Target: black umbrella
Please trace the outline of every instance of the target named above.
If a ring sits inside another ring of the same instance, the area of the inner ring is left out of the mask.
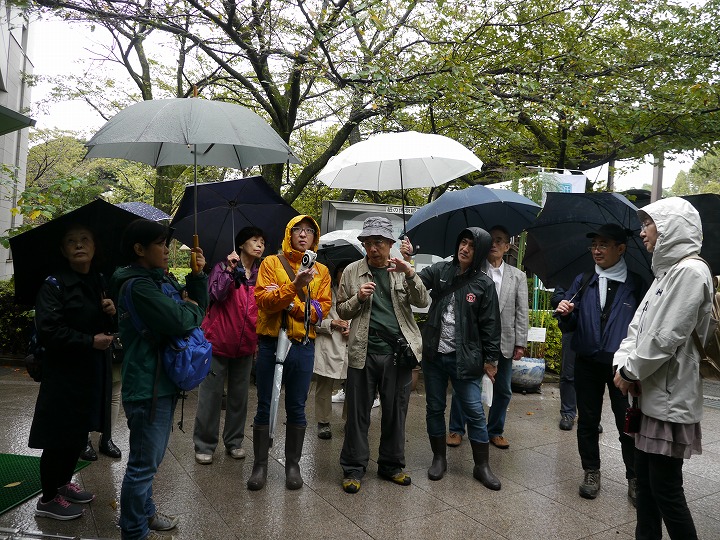
[[[407,234],[418,247],[418,253],[427,253],[443,257],[453,255],[456,248],[457,235],[464,229],[470,226],[477,226],[486,229],[496,225],[505,226],[511,236],[518,234],[526,227],[532,223],[540,210],[540,206],[529,199],[512,191],[503,189],[491,189],[481,185],[477,185],[462,190],[447,192],[434,201],[417,210],[407,222]]]
[[[294,209],[267,184],[260,175],[248,178],[219,182],[197,184],[197,229],[203,238],[202,249],[206,260],[211,266],[222,260],[235,249],[234,242],[236,233],[245,226],[253,226],[261,228],[265,235],[266,244],[265,254],[275,253],[280,246],[284,237],[286,224],[299,213]],[[175,230],[174,237],[190,247],[195,233],[195,188],[187,185],[178,210],[170,224]]]
[[[317,260],[328,267],[333,277],[338,266],[345,265],[363,258],[366,253],[361,243],[356,237],[363,232],[358,229],[349,229],[330,232],[323,235],[320,239],[317,255]]]
[[[533,224],[527,228],[527,244],[523,264],[540,278],[546,286],[569,288],[576,276],[594,268],[592,256],[588,249],[590,242],[586,235],[604,224],[613,223],[633,232],[628,239],[625,260],[630,270],[636,272],[648,284],[652,281],[651,258],[639,236],[640,224],[636,207],[620,194],[607,192],[599,193],[563,193],[549,192],[543,209]]]
[[[69,226],[78,224],[86,227],[94,233],[96,251],[93,260],[94,267],[109,277],[116,267],[124,263],[120,256],[120,243],[123,231],[127,225],[139,217],[135,214],[102,200],[96,200],[90,203],[10,239],[14,269],[15,291],[15,302],[25,305],[33,305],[38,291],[46,277],[66,263],[60,251],[61,238]]]
[[[692,204],[700,215],[703,231],[703,241],[700,256],[704,258],[710,265],[712,269],[713,275],[720,275],[720,196],[716,194],[707,193],[705,194],[691,195],[682,197]]]

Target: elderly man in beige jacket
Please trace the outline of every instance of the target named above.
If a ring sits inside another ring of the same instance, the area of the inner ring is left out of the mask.
[[[395,241],[390,220],[383,217],[370,217],[365,220],[362,232],[358,238],[363,244],[368,254],[365,258],[349,265],[344,271],[338,292],[337,311],[342,319],[351,319],[348,347],[349,363],[346,386],[347,423],[340,461],[344,473],[343,490],[349,493],[357,493],[369,460],[368,430],[370,422],[370,414],[376,390],[379,390],[381,406],[381,436],[378,461],[378,475],[404,487],[411,484],[410,476],[403,472],[404,466],[405,419],[407,414],[413,368],[401,364],[396,357],[398,338],[406,342],[418,361],[421,357],[422,340],[410,306],[425,307],[429,304],[428,292],[410,264],[402,259],[390,257],[390,249]]]

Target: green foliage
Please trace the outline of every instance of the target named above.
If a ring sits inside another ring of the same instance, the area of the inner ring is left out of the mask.
[[[14,303],[14,285],[13,280],[0,281],[0,351],[5,354],[25,355],[29,341],[32,328],[34,312],[21,309]]]
[[[720,194],[720,147],[717,146],[695,161],[689,172],[681,171],[678,175],[674,184],[668,191],[671,196],[675,196],[690,195],[702,193],[713,193]]]

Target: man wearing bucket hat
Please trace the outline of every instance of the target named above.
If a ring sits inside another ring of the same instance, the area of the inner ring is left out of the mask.
[[[421,356],[421,336],[410,306],[426,307],[429,302],[428,292],[410,264],[402,259],[390,257],[390,250],[395,241],[390,220],[383,217],[369,217],[364,222],[362,233],[358,237],[366,249],[366,257],[347,266],[342,276],[337,299],[337,312],[342,319],[351,320],[348,342],[348,369],[346,387],[347,420],[343,447],[340,460],[344,475],[342,486],[347,493],[357,493],[369,461],[368,429],[375,392],[379,390],[381,406],[381,435],[378,461],[378,475],[404,487],[411,484],[410,476],[403,472],[405,465],[404,447],[405,437],[405,423],[408,407],[412,370],[406,359],[406,355],[418,360]]]
[[[633,439],[624,432],[625,412],[629,402],[614,385],[613,356],[627,333],[628,326],[645,291],[641,277],[628,269],[623,256],[626,250],[629,231],[615,224],[606,224],[586,235],[592,241],[589,249],[595,263],[594,271],[578,275],[555,310],[562,332],[574,331],[571,345],[576,354],[574,377],[578,412],[578,427],[577,432],[578,448],[585,475],[579,490],[580,497],[595,499],[600,489],[600,460],[598,427],[600,423],[604,392],[607,387],[618,432],[628,483],[628,496],[634,506],[636,498]]]

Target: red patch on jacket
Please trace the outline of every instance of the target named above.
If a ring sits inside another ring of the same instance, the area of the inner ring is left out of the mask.
[[[476,299],[476,298],[475,294],[471,293],[468,293],[466,296],[466,301],[470,303],[474,303]]]

